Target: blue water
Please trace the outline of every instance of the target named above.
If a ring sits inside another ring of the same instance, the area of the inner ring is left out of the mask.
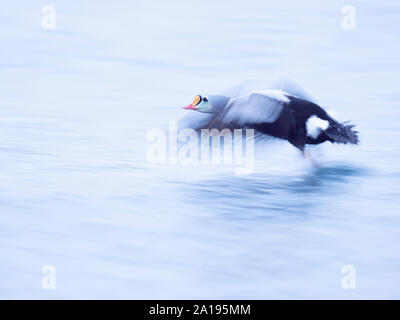
[[[134,1],[53,1],[56,11],[56,30],[43,30],[41,26],[43,1],[1,1],[0,13],[0,298],[186,298],[340,298],[400,298],[400,182],[400,120],[399,5],[397,1],[352,1],[356,11],[356,30],[342,29],[342,1],[167,1],[144,2]],[[147,130],[166,127],[186,113],[180,107],[191,102],[194,94],[215,92],[244,81],[271,81],[282,76],[295,79],[323,106],[336,112],[338,121],[353,120],[360,132],[360,146],[323,145],[311,151],[319,166],[312,166],[286,141],[270,141],[256,145],[254,173],[237,176],[231,167],[199,165],[155,165],[146,161]],[[41,285],[44,265],[53,265],[56,270],[56,290],[44,290]],[[343,265],[352,265],[356,271],[356,287],[347,291],[342,287]]]

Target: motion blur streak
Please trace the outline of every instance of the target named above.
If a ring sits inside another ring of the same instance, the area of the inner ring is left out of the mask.
[[[400,102],[398,1],[355,1],[356,28],[342,28],[342,1],[151,1],[54,1],[56,28],[41,28],[43,1],[9,1],[0,3],[0,288],[0,298],[380,298],[400,298],[400,255],[399,178]],[[256,144],[254,174],[237,176],[227,166],[156,166],[146,162],[147,130],[164,127],[187,112],[181,107],[200,92],[217,92],[240,81],[270,81],[282,75],[294,79],[307,89],[322,107],[335,111],[339,121],[353,120],[360,134],[360,146],[333,146],[328,143],[310,151],[320,166],[314,169],[288,142],[268,141]],[[354,266],[357,278],[355,290],[343,290],[341,269],[346,265]],[[56,290],[42,290],[42,266],[55,266]]]

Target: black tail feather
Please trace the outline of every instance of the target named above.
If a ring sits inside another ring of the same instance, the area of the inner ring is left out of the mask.
[[[325,131],[326,134],[330,137],[332,142],[336,143],[349,144],[347,143],[354,144],[359,144],[358,131],[354,130],[351,130],[356,126],[353,124],[347,125],[345,124],[350,122],[348,121],[343,123],[338,123],[335,125],[330,125]]]

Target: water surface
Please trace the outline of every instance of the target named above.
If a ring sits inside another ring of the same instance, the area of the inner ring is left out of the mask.
[[[7,298],[288,298],[400,298],[399,203],[400,156],[399,89],[399,5],[395,0],[379,4],[372,1],[356,2],[356,30],[346,30],[341,27],[343,2],[293,1],[208,1],[162,2],[54,1],[57,17],[55,30],[42,30],[41,25],[43,1],[3,1],[0,5],[0,244],[0,298]],[[194,95],[208,91],[215,92],[244,81],[271,81],[281,76],[290,77],[306,88],[321,105],[336,112],[339,121],[353,120],[360,132],[361,143],[358,147],[323,145],[312,152],[320,167],[310,166],[288,142],[274,141],[256,145],[254,173],[239,176],[228,166],[157,166],[146,161],[146,133],[152,128],[163,128],[186,113],[180,107],[189,103]],[[56,290],[43,290],[41,269],[45,264],[56,267]],[[343,265],[352,265],[356,270],[356,289],[342,289]]]

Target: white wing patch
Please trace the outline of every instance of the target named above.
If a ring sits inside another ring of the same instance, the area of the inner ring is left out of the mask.
[[[312,116],[307,120],[306,125],[307,132],[307,136],[314,138],[314,139],[317,138],[321,131],[325,130],[329,127],[329,123],[327,120],[323,120],[319,118],[316,116]]]
[[[229,102],[222,117],[224,123],[230,123],[234,122],[240,125],[264,123],[273,123],[279,116],[283,108],[283,104],[290,102],[289,98],[285,96],[283,92],[279,90],[266,90],[255,92],[249,95],[232,99]]]

